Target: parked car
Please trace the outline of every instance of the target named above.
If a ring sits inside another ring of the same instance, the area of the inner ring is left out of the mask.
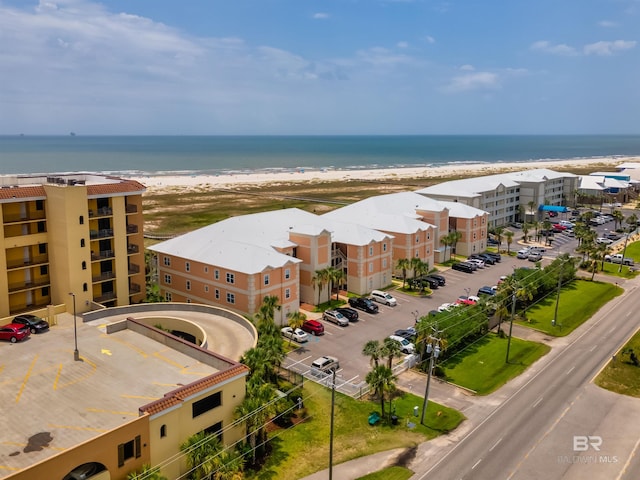
[[[528,261],[534,262],[541,261],[542,259],[542,253],[535,251],[537,252],[532,252],[527,256]]]
[[[599,237],[597,238],[596,239],[596,243],[599,244],[605,244],[607,245],[613,243],[613,242],[614,241],[609,238],[603,237]]]
[[[0,327],[0,339],[10,341],[11,343],[15,343],[28,337],[31,333],[29,327],[25,325],[15,323],[11,323]]]
[[[512,222],[511,221],[510,226],[519,229],[521,229],[523,225],[522,224],[521,222]]]
[[[303,323],[301,329],[304,331],[313,335],[324,335],[324,325],[316,320],[308,320]]]
[[[413,288],[418,288],[427,287],[434,290],[439,288],[439,283],[436,279],[425,276],[421,276],[410,280],[410,283]]]
[[[322,356],[312,362],[311,367],[321,372],[328,373],[339,369],[339,362],[336,357],[328,356]]]
[[[371,293],[371,297],[377,302],[391,306],[397,306],[397,300],[393,296],[386,292],[378,290],[373,290]]]
[[[335,310],[326,310],[322,315],[323,320],[331,322],[340,326],[345,327],[349,325],[349,322],[347,318],[339,312]]]
[[[479,268],[481,269],[485,268],[485,263],[483,260],[476,258],[471,258],[467,259],[467,262],[474,264]]]
[[[473,267],[469,264],[465,262],[458,262],[453,264],[451,268],[454,270],[461,271],[467,273],[473,273],[474,271]]]
[[[355,309],[346,307],[341,307],[334,309],[338,312],[344,316],[349,322],[358,321],[359,315],[358,317],[358,313]]]
[[[493,265],[496,263],[496,259],[492,256],[487,254],[479,253],[481,254],[472,254],[468,257],[471,259],[478,259],[482,260],[485,264],[486,265]]]
[[[409,327],[406,329],[400,329],[395,331],[393,335],[398,336],[406,339],[409,341],[413,341],[413,340],[417,334],[417,332],[414,327]]]
[[[490,237],[488,238],[487,239],[487,245],[491,245],[498,246],[499,244],[500,243],[496,240]]]
[[[477,293],[478,298],[479,297],[484,295],[493,296],[496,294],[496,290],[493,287],[489,286],[483,286],[481,287],[480,287]]]
[[[281,329],[281,332],[284,337],[292,340],[298,343],[304,343],[308,341],[308,334],[300,328],[293,328],[288,326]]]
[[[518,251],[516,257],[519,259],[527,259],[529,255],[531,252],[529,248],[525,248]]]
[[[445,286],[446,284],[446,280],[444,276],[435,273],[431,273],[427,275],[427,277],[436,279],[438,282],[440,287],[441,286]]]
[[[405,338],[395,335],[390,335],[389,338],[400,343],[400,346],[402,353],[409,354],[413,354],[415,350],[415,348],[414,344]]]
[[[501,262],[501,254],[496,252],[483,252],[482,255],[488,255],[495,259],[496,262]]]
[[[567,229],[571,229],[574,228],[575,224],[570,221],[566,220],[562,220],[559,222],[557,222],[561,225],[567,228]]]
[[[612,255],[605,255],[604,258],[605,261],[608,262],[620,264],[621,263],[624,265],[629,265],[629,266],[634,264],[634,262],[633,258],[627,257],[623,257],[623,255],[621,254],[614,254]]]
[[[616,241],[614,240],[618,240],[623,236],[619,233],[614,231],[610,231],[604,236],[607,238]]]
[[[378,307],[370,298],[364,297],[352,297],[348,299],[348,302],[351,307],[359,309],[369,313],[378,313]]]
[[[575,237],[575,233],[573,229],[568,229],[564,231],[563,234],[569,237]]]
[[[31,314],[23,314],[17,316],[13,319],[12,323],[16,324],[20,324],[28,326],[30,331],[32,334],[41,333],[49,330],[49,323],[41,318]]]

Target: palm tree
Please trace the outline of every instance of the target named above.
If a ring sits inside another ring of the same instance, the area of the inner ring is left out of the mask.
[[[522,226],[523,238],[524,242],[527,243],[528,243],[528,234],[532,225],[529,223],[525,222]]]
[[[362,349],[362,354],[370,357],[370,362],[375,366],[373,367],[378,367],[379,363],[379,359],[380,359],[383,353],[382,346],[378,340],[368,340]]]
[[[514,232],[510,230],[506,230],[505,229],[504,234],[506,238],[507,246],[507,254],[511,253],[510,252],[510,246],[513,240],[514,234]]]
[[[387,367],[392,371],[392,365],[393,359],[401,355],[401,348],[400,344],[396,341],[388,337],[384,339],[382,349],[382,356],[387,357]]]
[[[440,239],[440,243],[445,246],[445,251],[452,245],[452,241],[451,236],[449,234],[442,236]],[[450,256],[449,257],[449,261],[451,258],[451,249],[449,249]]]
[[[627,217],[625,221],[629,226],[630,233],[636,230],[638,221],[638,216],[634,213]]]
[[[382,365],[378,365],[366,375],[365,380],[372,390],[373,390],[380,401],[381,411],[381,415],[384,419],[385,405],[385,394],[394,390],[397,379],[390,368]]]
[[[318,287],[318,305],[322,304],[320,298],[322,290],[324,286],[327,282],[327,268],[324,269],[316,270],[314,275],[311,280],[314,288]]]
[[[410,263],[409,259],[405,258],[400,258],[399,260],[398,258],[396,265],[396,269],[398,269],[402,271],[403,284],[403,288],[405,288],[406,279],[407,271],[410,267]]]
[[[535,215],[536,207],[536,202],[532,200],[528,202],[529,212],[532,218],[532,222],[538,220],[533,216]]]
[[[228,450],[228,449],[219,453],[214,459],[213,466],[214,466],[213,479],[216,480],[242,480],[244,477],[244,456],[234,450]]]
[[[332,267],[328,269],[328,276],[331,286],[330,291],[334,290],[332,287],[337,285],[336,300],[339,300],[339,294],[341,282],[345,277],[344,270],[341,268],[334,268]]]
[[[502,237],[504,230],[504,228],[502,227],[496,227],[494,230],[494,234],[498,243],[498,250],[500,250],[500,246],[502,242]]]
[[[621,227],[623,220],[624,222],[624,214],[619,210],[615,210],[611,213],[614,219],[614,230],[617,230],[619,224]]]
[[[448,234],[451,236],[451,244],[453,245],[453,249],[456,254],[457,254],[457,244],[462,238],[462,233],[454,230]]]
[[[412,257],[410,261],[410,268],[412,269],[413,273],[413,279],[414,281],[419,274],[418,272],[422,270],[424,262],[418,257]]]
[[[220,441],[215,434],[209,434],[202,431],[191,436],[180,446],[180,450],[185,453],[187,465],[190,471],[190,478],[197,480],[209,479],[213,471],[213,459],[219,453],[222,448]]]
[[[149,464],[144,464],[140,472],[134,472],[127,475],[127,480],[168,480],[167,477],[160,474],[160,467],[153,467]]]

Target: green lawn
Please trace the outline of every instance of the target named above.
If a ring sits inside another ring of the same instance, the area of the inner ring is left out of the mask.
[[[595,383],[601,387],[618,393],[635,397],[640,397],[640,367],[633,365],[627,352],[632,349],[639,358],[640,356],[640,331],[638,331],[621,350],[617,353],[615,362],[612,359],[596,378]]]
[[[400,396],[394,399],[393,404],[399,420],[397,425],[382,423],[372,426],[367,423],[370,412],[380,410],[378,401],[355,400],[336,392],[335,401],[333,465],[362,456],[395,448],[412,447],[456,428],[465,417],[455,410],[430,402],[425,420],[428,427],[420,425],[419,418],[413,416],[413,407],[422,405],[422,398],[399,391]],[[328,468],[330,431],[331,391],[310,381],[304,383],[304,404],[307,415],[306,419],[292,428],[272,431],[269,436],[273,452],[267,463],[259,473],[246,476],[252,479],[298,479],[320,470]]]
[[[509,363],[505,363],[508,339],[494,334],[488,334],[451,358],[444,361],[440,366],[444,372],[446,380],[474,391],[479,395],[483,395],[493,392],[511,379],[519,375],[537,360],[548,352],[550,348],[543,344],[512,338],[509,357]]]
[[[564,336],[570,333],[587,320],[609,301],[623,292],[622,288],[609,283],[585,280],[576,280],[562,288],[558,305],[558,315],[556,321],[556,326],[552,325],[552,320],[555,316],[556,300],[556,295],[552,294],[528,309],[524,313],[526,320],[515,322],[522,325],[534,328],[553,336]]]
[[[356,480],[407,480],[413,476],[413,472],[405,467],[396,466],[392,466],[376,472],[367,475],[359,478]]]

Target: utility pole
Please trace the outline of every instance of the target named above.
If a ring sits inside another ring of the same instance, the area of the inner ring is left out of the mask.
[[[509,362],[509,357],[510,347],[512,335],[512,330],[516,307],[516,291],[515,286],[514,284],[514,289],[512,295],[512,307],[510,323],[508,339],[505,364]]]
[[[427,344],[426,352],[430,355],[427,380],[423,402],[421,417],[421,424],[424,425],[425,414],[427,409],[429,392],[434,360],[437,359],[440,353],[440,346],[441,338],[438,337],[442,332],[441,330],[437,330],[437,324],[434,328],[432,325],[432,330],[434,334],[429,336],[426,340]]]
[[[559,304],[560,292],[562,280],[562,270],[563,264],[560,271],[558,275],[558,280],[557,291],[556,302],[553,321],[553,326],[557,325],[558,312]]]
[[[331,408],[330,431],[330,438],[329,461],[329,480],[332,480],[333,456],[333,448],[334,426],[334,418],[335,396],[335,385],[336,373],[335,368],[332,373],[332,385]]]

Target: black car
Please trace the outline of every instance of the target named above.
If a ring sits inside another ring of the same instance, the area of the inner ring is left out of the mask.
[[[468,257],[471,258],[477,258],[484,261],[486,263],[484,264],[493,265],[497,263],[497,261],[495,257],[491,255],[483,253],[478,253],[480,254],[473,254]]]
[[[352,308],[345,307],[342,307],[334,309],[345,317],[351,322],[359,320],[358,319],[358,312]]]
[[[492,257],[497,263],[501,262],[501,254],[496,252],[485,252],[481,255],[487,255]]]
[[[12,323],[25,325],[29,327],[29,329],[32,334],[41,333],[49,330],[49,323],[41,318],[34,315],[28,314],[17,315],[13,320]]]
[[[438,274],[432,273],[429,274],[425,277],[436,279],[438,282],[439,286],[445,286],[446,284],[446,280],[444,276]]]
[[[351,307],[359,309],[369,313],[378,313],[378,306],[370,299],[366,297],[353,297],[349,298],[348,302]]]
[[[406,339],[412,342],[415,338],[417,333],[415,329],[411,328],[407,328],[409,329],[404,329],[396,330],[393,335],[399,336]]]
[[[453,263],[452,268],[454,270],[461,271],[467,273],[473,273],[474,271],[473,267],[469,264],[465,262],[463,262]]]
[[[477,293],[477,296],[488,295],[488,296],[492,296],[496,294],[496,291],[492,288],[494,287],[487,286],[484,286],[480,287]]]
[[[415,279],[411,279],[410,282],[413,288],[427,287],[433,290],[439,288],[439,283],[436,279],[425,276],[420,276]]]

